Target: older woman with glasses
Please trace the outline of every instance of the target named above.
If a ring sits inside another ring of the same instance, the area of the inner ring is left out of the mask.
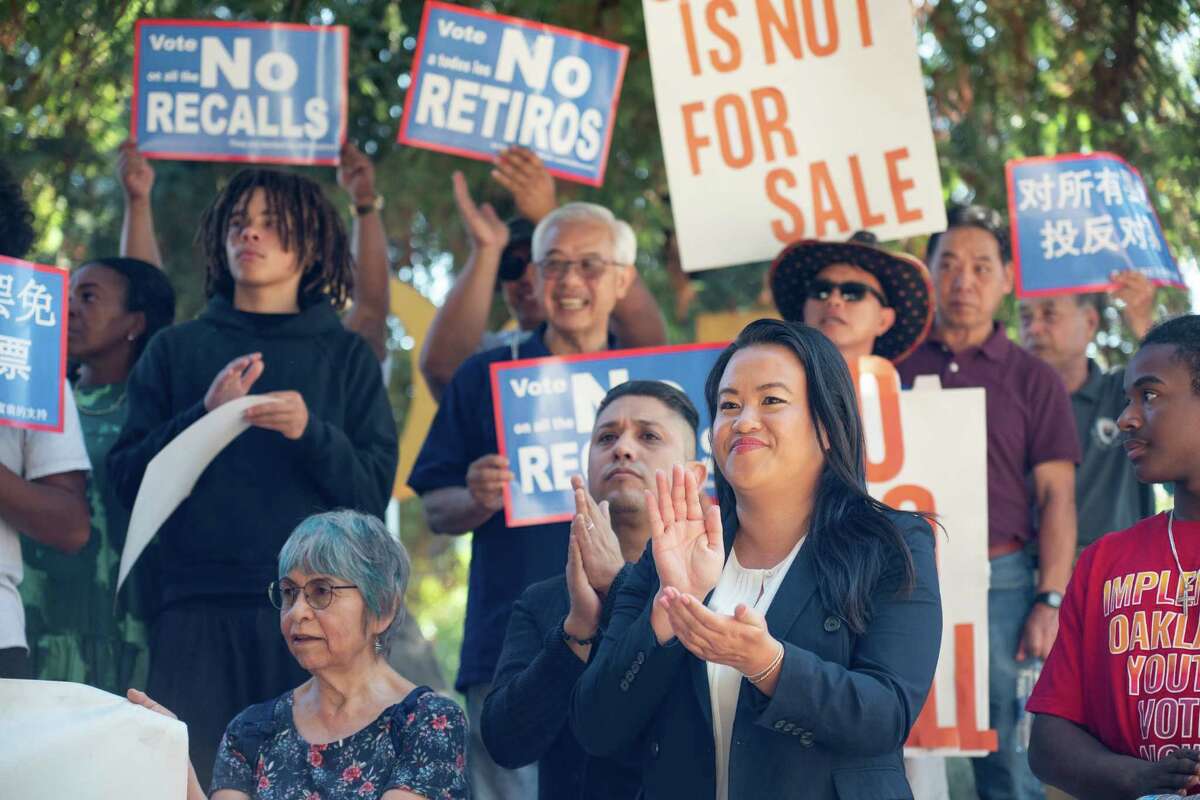
[[[313,677],[282,696],[247,708],[227,726],[214,767],[211,800],[297,800],[317,797],[329,800],[376,798],[384,800],[455,800],[469,797],[465,771],[466,719],[455,703],[411,682],[394,671],[384,657],[392,633],[399,627],[410,566],[406,551],[377,518],[351,511],[336,511],[308,517],[293,532],[279,555],[279,580],[269,585],[269,598],[280,611],[280,630],[293,656]],[[130,700],[166,715],[172,713],[137,690],[129,690]],[[190,763],[187,800],[206,798]]]

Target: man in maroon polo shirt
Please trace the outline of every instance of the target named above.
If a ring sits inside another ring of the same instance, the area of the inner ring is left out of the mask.
[[[1018,683],[1022,672],[1047,657],[1058,630],[1058,609],[1071,572],[1076,536],[1074,493],[1075,467],[1081,456],[1069,398],[1060,377],[1046,363],[1012,343],[994,316],[1013,285],[1007,230],[995,210],[976,206],[950,209],[948,231],[930,238],[927,256],[935,286],[936,318],[933,334],[897,367],[906,387],[920,375],[937,374],[944,388],[979,387],[986,389],[989,558],[989,710],[991,726],[999,733],[999,751],[973,762],[980,800],[1040,800],[1045,793],[1029,768],[1022,737],[1018,732]],[[1025,544],[1036,541],[1037,562]]]

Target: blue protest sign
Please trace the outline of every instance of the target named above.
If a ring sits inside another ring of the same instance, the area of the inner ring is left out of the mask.
[[[0,425],[58,432],[63,430],[63,409],[67,340],[67,274],[62,270],[0,255]]]
[[[131,130],[140,152],[150,158],[303,164],[336,164],[346,135],[348,32],[344,26],[323,27],[275,23],[254,23],[161,19],[138,20],[135,30],[134,93]]]
[[[532,149],[555,176],[594,186],[602,185],[628,51],[627,47],[577,32],[433,0],[426,1],[397,142],[490,162],[502,148],[516,144]]]
[[[1115,287],[1110,273],[1134,269],[1147,275],[1156,285],[1186,286],[1171,254],[1139,173],[1121,158],[1108,152],[1010,160],[1006,166],[1017,296],[1028,297],[1103,291]]]
[[[701,411],[696,456],[706,463],[711,477],[712,473],[709,437],[710,420],[703,400],[705,379],[725,344],[718,343],[614,351],[570,357],[552,357],[495,363],[491,367],[493,406],[500,454],[508,458],[516,479],[505,488],[506,525],[515,527],[571,520],[575,509],[570,483],[571,475],[587,473],[588,447],[598,405],[611,387],[634,379],[667,381],[683,391]]]

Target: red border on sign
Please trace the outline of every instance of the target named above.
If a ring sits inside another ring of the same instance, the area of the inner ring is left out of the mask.
[[[0,417],[0,426],[59,433],[63,431],[65,423],[65,404],[64,395],[66,383],[67,345],[67,323],[69,308],[68,272],[60,268],[0,255],[0,261],[16,264],[35,271],[49,274],[61,282],[62,314],[62,323],[60,327],[60,358],[58,404],[58,418],[59,422],[57,426],[27,422],[22,422]]]
[[[171,19],[139,19],[135,24],[135,46],[133,72],[133,92],[131,118],[130,139],[136,143],[138,118],[140,81],[141,33],[143,27],[178,26],[325,31],[331,32],[339,37],[342,51],[343,80],[340,85],[341,105],[341,122],[338,137],[339,155],[334,157],[304,158],[264,155],[236,155],[138,150],[144,157],[165,160],[183,160],[236,163],[260,163],[321,166],[336,165],[340,162],[340,148],[345,144],[348,121],[349,33],[346,25],[318,26],[295,23],[222,21],[218,20]]]
[[[494,427],[497,435],[498,454],[507,458],[506,436],[502,418],[502,405],[500,401],[499,372],[503,369],[524,368],[546,363],[575,363],[611,359],[650,356],[659,354],[708,350],[723,350],[730,342],[713,342],[601,351],[567,356],[550,356],[495,362],[489,365]],[[560,514],[524,519],[514,523],[512,515],[511,484],[503,487],[505,522],[506,527],[524,527],[568,521],[574,517],[573,513]]]
[[[1010,159],[1005,164],[1005,176],[1008,199],[1009,223],[1016,298],[1020,299],[1102,292],[1116,288],[1117,284],[1110,282],[1069,287],[1033,290],[1024,290],[1022,282],[1022,273],[1020,264],[1019,229],[1017,223],[1017,204],[1014,177],[1015,168],[1022,165],[1074,161],[1088,161],[1104,158],[1116,161],[1131,170],[1149,193],[1149,188],[1139,170],[1119,155],[1108,151],[1096,151],[1091,153],[1078,153]],[[1151,279],[1152,285],[1173,287],[1187,290],[1186,283],[1159,279]],[[1164,245],[1169,249],[1169,244],[1165,240],[1165,232],[1153,203],[1148,201],[1148,207],[1164,236]]]
[[[547,171],[556,177],[594,187],[602,186],[606,174],[608,158],[616,125],[616,115],[628,59],[628,46],[566,28],[484,11],[438,0],[426,0],[418,30],[418,43],[414,53],[410,75],[411,80],[405,97],[402,120],[396,138],[397,143],[489,163],[494,159],[484,154],[448,145],[428,142],[411,137],[408,132],[410,113],[423,65],[422,59],[431,7],[448,10],[465,15],[500,21],[514,26],[558,35],[616,50],[620,55],[620,63],[609,114],[609,124],[602,150],[599,174],[593,179],[547,166]]]

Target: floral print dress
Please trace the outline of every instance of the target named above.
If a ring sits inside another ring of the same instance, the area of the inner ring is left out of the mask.
[[[229,724],[216,757],[211,793],[224,788],[244,792],[256,800],[376,800],[390,789],[402,789],[431,800],[468,800],[469,794],[465,768],[467,722],[459,705],[424,686],[413,690],[401,703],[391,706],[365,728],[341,740],[325,744],[309,744],[300,735],[293,721],[293,692],[289,692],[272,701],[245,710]]]

